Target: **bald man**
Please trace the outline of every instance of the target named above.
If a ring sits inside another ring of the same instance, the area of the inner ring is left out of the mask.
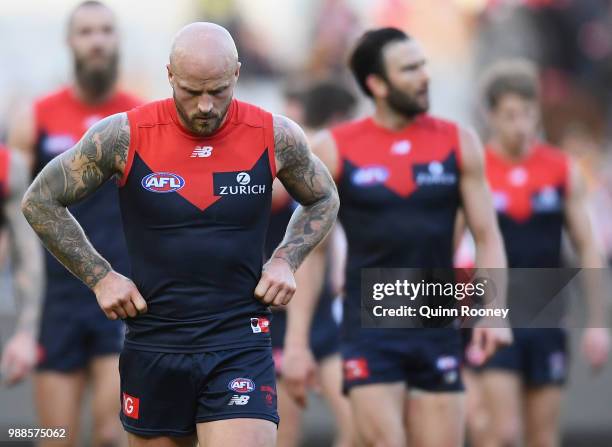
[[[275,445],[277,416],[275,380],[269,333],[270,305],[287,305],[295,290],[294,273],[307,254],[323,239],[335,221],[339,202],[335,187],[327,169],[312,154],[302,130],[290,120],[232,98],[240,69],[235,43],[226,29],[210,23],[194,23],[183,28],[174,39],[167,70],[174,97],[108,117],[91,128],[76,146],[54,159],[44,168],[25,195],[23,213],[51,253],[95,292],[99,305],[109,319],[125,319],[128,329],[120,363],[122,412],[121,419],[132,446],[191,446],[197,440],[208,447],[235,445],[254,447]],[[118,180],[123,223],[132,269],[132,279],[122,276],[97,252],[66,207],[92,194],[111,176]],[[276,176],[299,205],[288,225],[284,239],[262,267],[263,245],[271,203],[271,184]]]

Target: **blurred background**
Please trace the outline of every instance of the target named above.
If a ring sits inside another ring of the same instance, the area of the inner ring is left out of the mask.
[[[478,77],[484,66],[499,59],[520,56],[534,60],[540,68],[543,98],[543,131],[547,139],[575,156],[588,179],[590,207],[601,246],[612,260],[612,0],[168,0],[107,0],[119,18],[122,37],[121,85],[144,99],[159,99],[170,95],[165,68],[172,35],[183,25],[196,20],[214,21],[228,28],[238,43],[242,68],[237,97],[276,112],[288,111],[283,94],[315,80],[332,78],[352,84],[345,67],[346,56],[357,36],[365,29],[381,26],[399,26],[421,41],[428,55],[431,78],[432,113],[484,131],[483,118],[478,100]],[[78,0],[21,0],[0,2],[0,141],[4,141],[11,113],[18,106],[70,80],[72,63],[65,41],[66,17]],[[575,345],[569,386],[564,405],[564,446],[612,446],[612,367],[595,377],[580,360]],[[30,382],[9,389],[0,389],[0,430],[10,426],[35,424]],[[306,416],[305,442],[311,445],[329,445],[333,428],[332,420],[317,398],[313,398]],[[14,310],[6,280],[0,283],[0,343],[4,343],[11,332]],[[368,112],[368,104],[362,97],[361,113]]]

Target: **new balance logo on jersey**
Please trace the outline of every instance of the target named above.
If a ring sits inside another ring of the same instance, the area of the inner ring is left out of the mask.
[[[244,395],[233,395],[228,404],[228,405],[232,406],[233,405],[245,405],[249,402],[250,396]]]
[[[191,158],[206,158],[211,156],[212,155],[213,147],[211,146],[196,146],[193,151],[191,155]]]

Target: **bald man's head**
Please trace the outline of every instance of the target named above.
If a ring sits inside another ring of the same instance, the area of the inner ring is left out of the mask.
[[[176,107],[182,122],[190,131],[203,136],[212,134],[222,125],[233,96],[233,91],[238,78],[240,65],[234,40],[226,29],[216,24],[204,22],[196,22],[182,28],[175,37],[172,46],[168,65],[167,65],[169,81],[173,89]]]

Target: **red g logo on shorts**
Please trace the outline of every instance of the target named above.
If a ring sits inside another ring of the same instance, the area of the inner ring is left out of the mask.
[[[354,380],[367,379],[370,375],[367,359],[363,357],[360,358],[348,359],[344,361],[344,372],[346,380]]]
[[[124,392],[123,395],[123,412],[125,416],[135,419],[139,419],[139,398],[131,396]]]

